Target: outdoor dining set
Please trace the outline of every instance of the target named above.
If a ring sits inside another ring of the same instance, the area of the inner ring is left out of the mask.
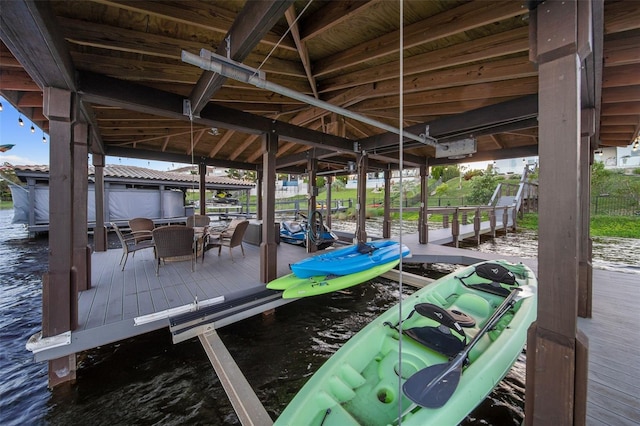
[[[191,271],[195,270],[196,259],[201,255],[204,263],[204,253],[212,248],[218,248],[218,255],[221,255],[222,247],[228,247],[230,256],[233,262],[233,254],[232,249],[239,246],[244,257],[243,237],[249,224],[247,219],[234,219],[224,226],[218,227],[211,227],[210,217],[206,215],[187,216],[186,225],[168,225],[156,227],[152,219],[144,218],[135,218],[128,221],[129,231],[120,228],[115,222],[110,223],[121,243],[123,251],[120,262],[123,272],[130,252],[134,257],[136,251],[153,248],[154,252],[156,275],[159,275],[159,268],[162,263],[168,260],[191,260]]]

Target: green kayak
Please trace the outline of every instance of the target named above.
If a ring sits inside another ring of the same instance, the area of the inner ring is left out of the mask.
[[[532,271],[524,265],[500,261],[489,261],[463,268],[438,280],[403,300],[401,310],[398,304],[374,320],[347,342],[310,378],[277,419],[275,425],[398,425],[400,416],[403,425],[455,425],[460,423],[492,390],[507,373],[520,354],[526,341],[527,329],[536,318],[537,300],[535,293],[537,281]]]
[[[399,259],[383,264],[375,266],[363,271],[347,275],[337,276],[333,275],[317,276],[306,278],[300,278],[292,273],[277,279],[268,283],[267,288],[274,290],[284,290],[282,297],[286,299],[313,296],[340,290],[359,284],[372,279],[395,267],[399,263]]]

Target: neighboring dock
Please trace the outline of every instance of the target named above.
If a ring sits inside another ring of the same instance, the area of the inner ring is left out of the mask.
[[[263,284],[259,282],[259,246],[245,244],[246,257],[234,256],[235,262],[225,253],[218,257],[216,251],[207,253],[203,262],[199,258],[193,273],[188,262],[170,262],[160,267],[160,274],[156,277],[152,250],[138,252],[122,272],[118,264],[123,251],[116,249],[93,253],[92,287],[79,295],[79,327],[71,333],[69,343],[50,348],[44,348],[34,354],[36,361],[50,360],[160,329],[169,327],[175,343],[198,336],[201,340],[209,357],[218,357],[216,370],[219,376],[224,369],[226,378],[220,377],[228,392],[244,405],[239,407],[234,403],[239,416],[246,416],[248,425],[252,418],[260,424],[264,412],[247,398],[253,393],[240,373],[232,359],[226,357],[215,336],[215,329],[294,301],[281,299],[277,292],[266,292]],[[640,423],[640,356],[635,349],[637,344],[633,331],[639,317],[633,304],[640,299],[639,276],[595,269],[593,273],[593,319],[579,318],[579,327],[589,338],[589,370],[587,420],[589,425],[631,425]],[[537,272],[537,260],[522,259],[431,244],[417,245],[417,234],[403,235],[403,243],[409,246],[413,255],[409,263],[439,263],[470,264],[483,260],[501,258],[524,262]],[[278,276],[289,273],[288,264],[309,256],[303,248],[281,243],[278,247]],[[177,315],[166,310],[184,307],[190,309],[197,298],[200,310]],[[431,240],[438,238],[438,233],[446,234],[450,229],[430,231]],[[408,275],[405,284],[413,285]]]

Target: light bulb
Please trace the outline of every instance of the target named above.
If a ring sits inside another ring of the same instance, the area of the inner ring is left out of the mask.
[[[0,103],[0,111],[3,111],[3,106],[1,102]]]
[[[24,122],[20,116],[18,122],[20,126],[24,126]]]
[[[35,131],[35,129],[33,125],[30,127],[31,134],[32,133],[36,132]]]

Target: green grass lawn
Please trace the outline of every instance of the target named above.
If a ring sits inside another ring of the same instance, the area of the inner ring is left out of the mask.
[[[592,236],[629,238],[640,239],[640,217],[606,216],[592,216],[590,224],[590,231]],[[517,224],[519,228],[538,230],[538,213],[529,213],[524,215],[524,219],[518,219]]]

